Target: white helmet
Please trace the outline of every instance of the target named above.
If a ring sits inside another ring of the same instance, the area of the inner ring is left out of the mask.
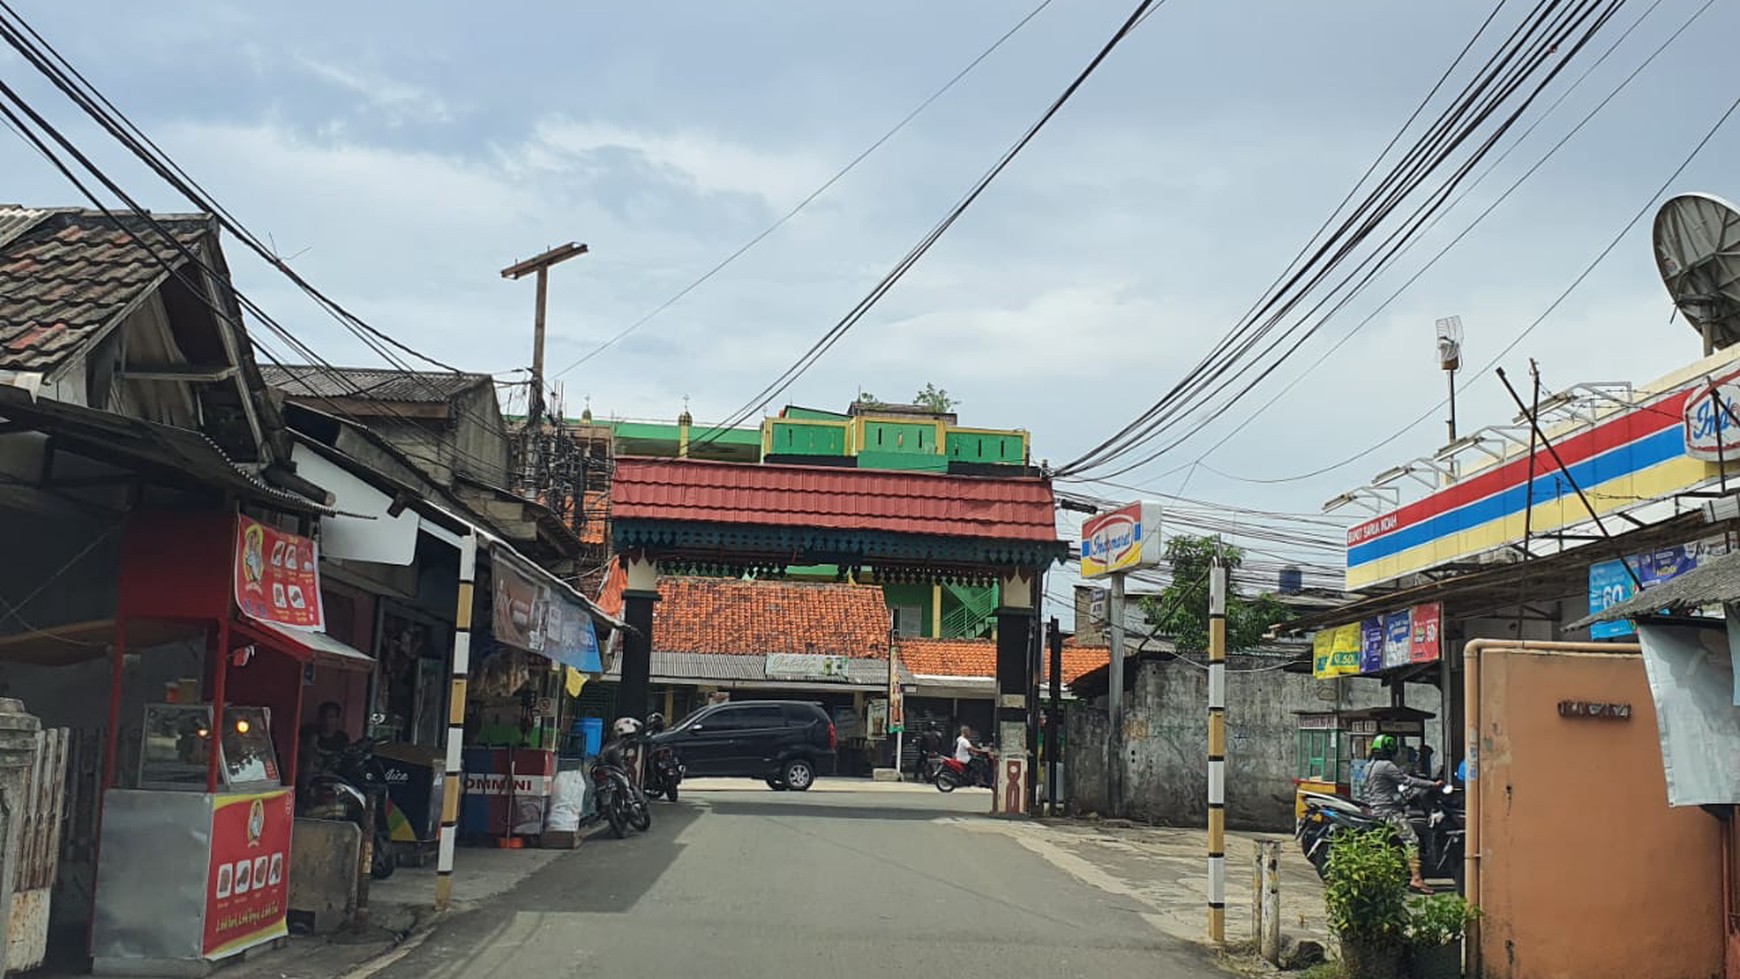
[[[612,734],[617,737],[627,737],[635,735],[641,727],[640,722],[631,717],[623,717],[615,721],[612,727]]]

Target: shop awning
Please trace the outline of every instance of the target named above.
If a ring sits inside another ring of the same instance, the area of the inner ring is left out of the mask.
[[[0,661],[57,666],[93,660],[107,655],[113,648],[115,637],[114,619],[101,619],[33,630],[0,638]],[[181,621],[138,619],[128,623],[128,646],[134,651],[202,637],[205,633],[204,624]]]
[[[294,629],[246,616],[238,616],[237,623],[238,631],[250,638],[283,650],[300,661],[311,662],[344,670],[363,672],[371,671],[376,663],[373,658],[324,632]]]

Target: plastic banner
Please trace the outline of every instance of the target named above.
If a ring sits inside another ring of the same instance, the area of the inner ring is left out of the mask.
[[[1442,636],[1441,632],[1442,608],[1439,602],[1415,607],[1411,613],[1410,660],[1416,663],[1440,660],[1442,653]]]
[[[1735,673],[1729,645],[1729,630],[1722,626],[1641,624],[1637,629],[1656,713],[1669,806],[1740,805],[1740,735],[1740,709],[1733,704]]]
[[[1412,629],[1411,613],[1407,611],[1388,614],[1385,618],[1385,638],[1383,654],[1383,665],[1386,669],[1408,665],[1411,661]]]
[[[281,531],[244,516],[239,516],[234,574],[234,594],[237,607],[245,614],[255,619],[297,629],[324,630],[324,624],[316,544],[310,539]]]
[[[1364,620],[1361,624],[1361,642],[1359,672],[1363,674],[1378,673],[1383,667],[1384,641],[1385,637],[1383,620],[1380,616]]]

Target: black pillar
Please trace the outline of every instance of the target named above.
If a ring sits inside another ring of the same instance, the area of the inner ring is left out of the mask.
[[[653,605],[660,598],[656,591],[629,590],[624,593],[624,620],[629,627],[623,638],[621,658],[621,673],[616,712],[617,716],[643,719],[649,711],[650,654],[653,640]]]
[[[1001,607],[997,609],[997,676],[998,698],[996,706],[997,734],[1001,735],[1001,723],[1006,722],[1028,724],[1028,705],[1032,676],[1029,659],[1033,616],[1033,609]],[[1025,743],[1014,745],[1001,745],[1003,750],[1024,750]],[[1006,703],[1004,698],[1016,694],[1020,700]]]

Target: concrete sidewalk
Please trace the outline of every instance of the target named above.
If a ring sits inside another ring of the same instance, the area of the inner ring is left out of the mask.
[[[1145,917],[1168,935],[1198,943],[1207,942],[1207,830],[1148,827],[1078,821],[1025,821],[971,820],[962,822],[968,830],[1004,834],[1083,881],[1134,900],[1149,909]],[[1330,947],[1321,883],[1289,834],[1227,833],[1227,890],[1226,935],[1230,946],[1252,940],[1252,900],[1256,839],[1281,839],[1280,888],[1282,932],[1291,938],[1312,940]]]

